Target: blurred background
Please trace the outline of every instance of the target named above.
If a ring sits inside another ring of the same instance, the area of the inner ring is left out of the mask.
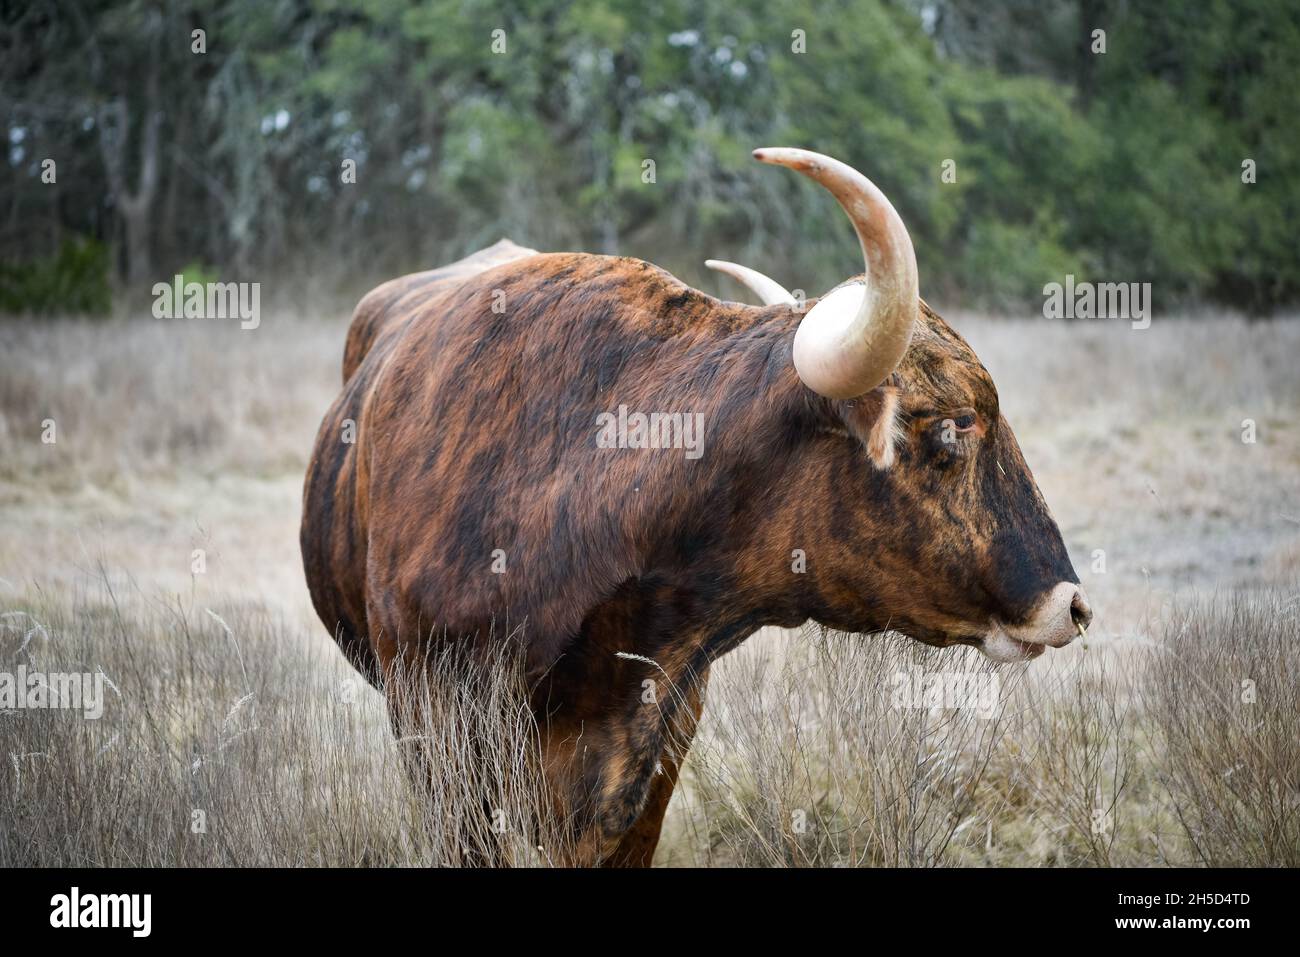
[[[274,292],[353,297],[384,278],[441,264],[505,236],[542,250],[583,250],[645,257],[708,289],[700,261],[709,256],[740,260],[814,296],[861,267],[842,216],[822,190],[753,163],[749,150],[760,145],[801,145],[843,158],[873,177],[900,210],[917,244],[924,293],[933,301],[986,310],[1041,303],[1044,283],[1077,280],[1151,282],[1157,311],[1205,304],[1259,316],[1293,304],[1300,289],[1299,196],[1300,6],[1290,0],[1008,0],[793,0],[538,0],[509,4],[456,0],[5,1],[0,3],[0,103],[7,140],[0,188],[0,312],[103,312],[179,272],[196,280],[258,280]],[[57,185],[42,181],[51,158]]]

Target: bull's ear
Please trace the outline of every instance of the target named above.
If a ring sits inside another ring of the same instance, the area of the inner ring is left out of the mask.
[[[875,468],[884,470],[892,466],[896,456],[896,445],[903,440],[903,432],[898,420],[900,406],[899,389],[891,383],[887,383],[858,398],[837,403],[838,409],[847,429],[864,447],[870,460]]]

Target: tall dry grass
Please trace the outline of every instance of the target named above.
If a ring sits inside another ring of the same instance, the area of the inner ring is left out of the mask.
[[[1109,865],[1119,831],[1116,822],[1134,762],[1132,729],[1122,719],[1124,688],[1100,667],[1080,657],[1044,679],[1025,666],[999,667],[966,650],[935,651],[898,636],[822,635],[812,632],[786,646],[758,642],[737,652],[742,663],[711,687],[708,716],[687,768],[687,793],[680,806],[676,840],[689,849],[682,861],[760,866],[935,866],[1000,863]],[[981,695],[959,699],[955,708],[927,698],[900,701],[897,691],[905,676],[987,683],[995,692],[990,703]]]
[[[1162,779],[1197,861],[1208,866],[1300,866],[1300,593],[1258,595],[1231,593],[1198,599],[1175,610],[1165,628],[1165,640],[1151,656],[1145,674],[1146,710],[1163,746],[1158,762]]]
[[[929,651],[896,636],[811,635],[750,644],[737,651],[737,665],[711,684],[706,718],[685,773],[686,792],[676,806],[669,855],[674,862],[762,866],[967,865],[1150,866],[1207,864],[1290,866],[1300,846],[1300,710],[1297,706],[1300,588],[1278,592],[1236,593],[1228,603],[1185,602],[1148,643],[1119,656],[1097,646],[1054,664],[994,668],[968,650]],[[926,674],[993,675],[999,682],[995,709],[899,708],[890,693],[899,672],[919,668]],[[1238,679],[1263,674],[1254,705],[1238,702]]]
[[[139,477],[177,478],[213,475],[302,475],[321,416],[339,392],[346,310],[325,321],[283,315],[266,317],[257,329],[242,331],[236,321],[138,319],[41,321],[0,319],[0,484],[70,491],[88,483],[117,489]],[[55,442],[42,442],[43,422],[55,422]]]
[[[306,642],[262,608],[198,608],[131,597],[123,602],[105,585],[68,602],[45,595],[0,617],[0,671],[103,673],[107,679],[103,717],[88,720],[79,709],[15,710],[0,713],[0,863],[6,866],[387,866],[544,865],[564,857],[568,835],[541,813],[549,793],[534,761],[537,731],[522,691],[518,662],[504,652],[486,668],[447,654],[430,660],[409,685],[402,738],[392,735],[384,700],[323,643]],[[406,763],[418,750],[430,786],[415,787]]]
[[[808,633],[755,638],[710,683],[708,706],[670,812],[658,862],[701,866],[1294,865],[1300,841],[1300,711],[1297,707],[1296,592],[1188,606],[1169,621],[1153,646],[1123,662],[1094,649],[1047,669],[994,667],[964,650],[932,651],[897,637]],[[548,866],[569,860],[571,834],[553,816],[517,661],[504,651],[490,669],[446,654],[422,667],[400,739],[394,735],[383,696],[362,682],[335,651],[254,606],[205,608],[116,596],[104,585],[74,598],[41,594],[0,616],[0,670],[103,672],[110,682],[103,718],[90,721],[74,710],[14,710],[0,716],[0,862],[7,866],[475,866]],[[947,674],[997,692],[959,700],[899,698],[903,679]],[[1246,679],[1256,681],[1254,698],[1240,694]]]
[[[984,717],[969,710],[916,707],[910,696],[899,699],[900,681],[911,687],[912,675],[961,669],[974,680],[998,678],[988,664],[887,637],[869,638],[809,630],[785,644],[757,644],[739,649],[733,666],[710,690],[704,723],[687,764],[683,806],[689,818],[687,835],[699,863],[753,866],[933,866],[946,860],[953,841],[966,841],[983,813],[977,806],[977,790],[1006,725],[1001,701]]]

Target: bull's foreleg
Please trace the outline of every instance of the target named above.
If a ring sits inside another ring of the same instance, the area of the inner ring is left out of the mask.
[[[653,770],[649,790],[640,814],[602,861],[603,867],[650,867],[658,844],[665,815],[702,712],[708,672],[698,676],[686,693],[686,701],[674,728],[660,755],[657,767]]]
[[[449,800],[446,793],[453,775],[463,775],[466,763],[472,763],[477,743],[470,741],[454,746],[440,734],[428,712],[429,692],[418,676],[405,675],[398,679],[389,676],[385,689],[390,721],[406,775],[430,817],[426,823],[431,833],[442,836],[435,848],[437,864],[470,867],[498,867],[510,864],[509,856],[499,842],[494,839],[486,822],[491,820],[493,810],[486,798],[478,809],[467,794],[455,793]],[[436,809],[463,803],[458,814],[435,819]]]
[[[584,735],[587,743],[579,760],[581,770],[569,779],[579,782],[575,799],[585,810],[574,818],[581,823],[575,837],[572,863],[582,866],[649,866],[658,842],[664,816],[702,711],[707,673],[687,672],[691,677],[671,680],[662,674],[641,687],[634,704],[613,709],[601,728],[586,727]]]

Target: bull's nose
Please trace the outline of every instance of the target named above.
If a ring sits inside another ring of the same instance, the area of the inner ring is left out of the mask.
[[[994,632],[1005,636],[1022,645],[1046,645],[1058,648],[1065,647],[1080,636],[1093,619],[1092,609],[1082,588],[1076,582],[1060,581],[1042,596],[1026,622],[1006,624],[994,620]],[[988,639],[983,646],[987,652]]]
[[[1093,620],[1093,611],[1081,587],[1077,587],[1071,602],[1070,611],[1071,620],[1076,627],[1086,630]]]

